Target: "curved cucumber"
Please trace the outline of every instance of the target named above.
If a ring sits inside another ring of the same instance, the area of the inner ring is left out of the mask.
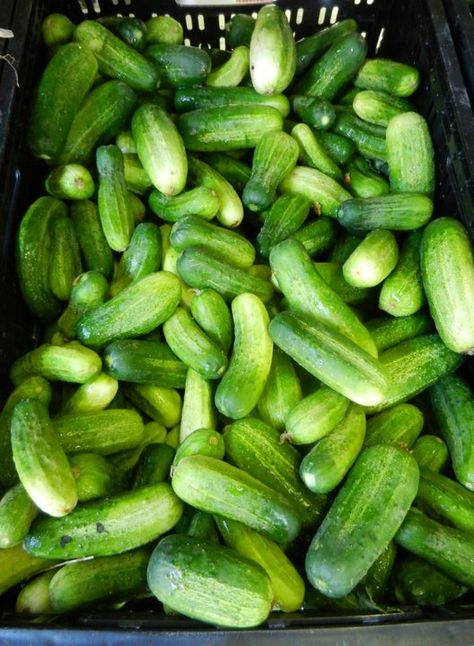
[[[417,439],[413,447],[412,453],[421,469],[439,472],[443,470],[448,462],[449,458],[449,454],[448,449],[444,441],[438,436],[426,434]]]
[[[235,190],[241,193],[244,187],[250,179],[251,169],[249,165],[233,157],[229,154],[216,152],[217,153],[208,153],[206,156],[206,161],[230,183]]]
[[[258,403],[258,411],[262,419],[274,428],[281,431],[285,425],[285,421],[290,413],[302,398],[302,391],[298,376],[290,358],[277,348],[274,347],[271,367],[266,384]]]
[[[160,76],[166,84],[172,87],[199,85],[204,83],[211,69],[211,60],[208,53],[204,48],[200,48],[162,42],[154,44],[146,49],[146,56],[154,62]]]
[[[110,288],[111,296],[115,295],[129,284],[159,270],[161,263],[162,249],[161,232],[158,226],[152,223],[146,222],[138,225],[135,229],[132,235],[129,246],[122,255],[116,270],[115,276]]]
[[[322,216],[317,219],[304,226],[295,232],[291,234],[291,238],[295,239],[302,243],[308,253],[312,258],[323,252],[328,250],[333,244],[336,236],[336,226],[333,219]]]
[[[310,444],[322,438],[332,431],[343,419],[349,406],[349,400],[338,393],[323,385],[315,392],[305,397],[291,410],[285,421],[286,433],[283,435],[295,444]]]
[[[344,36],[357,30],[357,24],[355,20],[351,19],[345,19],[316,32],[300,40],[296,43],[297,56],[296,73],[298,76],[303,73],[310,64],[337,40]]]
[[[167,222],[175,222],[187,216],[197,216],[205,220],[212,220],[216,215],[219,210],[219,199],[214,191],[204,186],[200,186],[175,196],[168,196],[156,190],[152,191],[149,197],[148,202],[151,209],[161,219]]]
[[[320,171],[336,181],[341,182],[343,178],[342,173],[338,166],[327,152],[324,145],[321,141],[308,125],[300,123],[294,126],[291,131],[291,135],[297,142],[299,149],[299,157],[302,163]]]
[[[351,192],[357,198],[371,198],[386,195],[389,191],[389,183],[380,175],[373,171],[367,160],[360,156],[348,162],[347,171],[344,180]]]
[[[295,168],[284,178],[279,187],[280,191],[284,193],[295,193],[307,198],[312,204],[318,215],[324,215],[335,217],[338,209],[342,202],[351,198],[351,195],[339,184],[334,179],[314,168],[310,168],[305,166],[295,166]]]
[[[189,367],[186,377],[182,411],[179,434],[179,439],[182,443],[190,434],[199,429],[205,428],[209,429],[216,428],[216,416],[214,404],[213,388],[209,380],[204,379],[199,373]]]
[[[69,413],[77,413],[94,412],[105,409],[111,403],[118,391],[118,381],[104,373],[100,373],[89,381],[79,387],[66,402],[62,408],[62,412]]]
[[[249,70],[249,48],[242,44],[234,49],[229,59],[219,67],[211,71],[206,80],[206,85],[212,87],[234,87],[240,84],[247,74]]]
[[[289,194],[278,197],[273,203],[270,209],[266,214],[264,223],[257,237],[257,241],[260,253],[263,257],[268,257],[272,248],[276,246],[281,241],[285,240],[298,230],[309,215],[310,205],[307,199],[299,195],[293,195]]]
[[[411,447],[421,432],[424,424],[423,415],[419,409],[411,404],[400,404],[369,418],[367,422],[367,430],[364,444],[366,447],[378,444],[387,444],[407,449]]]
[[[195,320],[211,339],[216,343],[227,353],[230,348],[233,338],[233,327],[231,314],[228,307],[223,298],[218,292],[212,289],[205,289],[196,293],[191,300],[190,309]]]
[[[336,134],[346,137],[353,142],[359,154],[374,161],[379,160],[384,161],[387,159],[386,134],[386,129],[381,126],[369,123],[359,118],[351,112],[343,110],[337,113],[336,120],[333,129]]]

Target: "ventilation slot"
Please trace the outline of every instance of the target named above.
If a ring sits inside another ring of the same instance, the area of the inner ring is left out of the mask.
[[[297,11],[296,18],[296,24],[299,25],[303,22],[304,13],[304,9],[300,7]]]
[[[324,23],[326,15],[326,8],[324,7],[323,6],[320,10],[318,18],[318,24],[320,25]]]

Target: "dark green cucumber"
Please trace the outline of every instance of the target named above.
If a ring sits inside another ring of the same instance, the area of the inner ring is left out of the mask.
[[[202,511],[195,511],[189,523],[186,533],[189,536],[198,538],[210,542],[208,543],[220,544],[220,538],[214,518],[212,515]]]
[[[379,444],[387,444],[407,449],[411,447],[421,432],[424,424],[424,419],[420,410],[415,406],[411,404],[400,404],[369,418],[367,422],[367,430],[364,445],[367,447]]]
[[[59,319],[57,324],[60,331],[69,339],[74,339],[76,336],[76,325],[78,320],[84,313],[97,307],[104,302],[108,289],[108,284],[106,278],[102,273],[93,270],[79,275],[74,281],[71,288],[71,293],[69,303]]]
[[[342,172],[326,150],[318,135],[312,131],[308,125],[300,123],[294,126],[291,131],[291,136],[297,141],[299,148],[299,158],[301,162],[322,172],[338,182],[342,182]]]
[[[407,452],[395,447],[381,445],[368,448],[360,455],[345,481],[331,508],[313,539],[306,556],[306,573],[312,585],[329,598],[339,598],[349,593],[361,580],[395,535],[407,513],[415,497],[418,485],[419,471],[416,462]]]
[[[184,112],[198,109],[216,107],[225,107],[231,105],[243,106],[254,105],[270,106],[278,110],[284,117],[288,116],[290,109],[290,105],[286,96],[282,94],[270,95],[270,96],[258,94],[254,89],[245,87],[229,88],[217,88],[198,87],[194,88],[178,88],[175,93],[174,98],[174,107],[179,112]]]
[[[326,498],[322,496],[316,496],[308,491],[302,483],[298,474],[298,470],[300,463],[300,456],[297,450],[289,444],[281,441],[279,432],[264,422],[253,418],[249,417],[233,423],[226,427],[224,437],[227,459],[267,486],[285,496],[290,502],[305,526],[311,526],[320,520],[326,509]]]
[[[186,457],[194,455],[203,455],[218,459],[223,459],[225,452],[225,445],[221,434],[216,431],[202,428],[194,431],[183,439],[177,449],[173,462],[173,470],[179,462]]]
[[[381,352],[402,342],[415,337],[432,331],[433,325],[429,316],[422,312],[418,312],[409,316],[396,318],[388,316],[371,320],[365,323],[373,339],[378,351]]]
[[[41,25],[41,31],[44,43],[48,47],[65,44],[71,40],[74,32],[75,26],[68,17],[60,13],[50,13],[43,21]]]
[[[472,534],[461,530],[449,527],[429,518],[416,509],[412,509],[408,513],[395,538],[397,543],[413,554],[422,558],[449,577],[471,589],[474,585],[474,543],[472,539]]]
[[[330,101],[337,95],[344,85],[354,77],[364,62],[367,51],[367,44],[364,38],[357,32],[351,32],[336,40],[303,77],[297,85],[296,90],[299,94],[321,97]]]
[[[387,158],[387,154],[385,138],[385,128],[377,125],[366,122],[347,111],[342,111],[337,113],[336,120],[333,129],[336,134],[346,137],[354,143],[357,150],[362,156],[374,160],[380,160],[385,161]]]
[[[72,413],[93,412],[107,408],[116,395],[118,388],[118,381],[104,373],[100,373],[89,381],[79,387],[67,400],[62,409],[64,413]]]
[[[441,378],[430,390],[430,400],[440,432],[448,447],[454,471],[459,482],[470,490],[474,492],[474,396],[468,384],[460,377],[456,375],[450,375]]]
[[[347,282],[343,276],[342,265],[338,263],[322,262],[313,263],[317,271],[334,292],[347,304],[357,304],[366,301],[371,292],[369,288],[355,287]]]
[[[277,188],[281,181],[295,166],[298,158],[298,147],[294,139],[284,132],[264,133],[257,143],[253,156],[251,176],[244,189],[242,196],[243,203],[252,211],[261,211],[268,208],[275,200]]]
[[[331,132],[319,131],[317,135],[328,154],[333,160],[338,165],[346,164],[352,157],[355,151],[355,146],[351,139],[342,135]]]
[[[166,444],[149,444],[143,451],[134,473],[132,487],[134,489],[167,481],[169,477],[171,468],[175,454],[175,450],[170,446]]]
[[[423,559],[406,554],[398,563],[394,571],[393,584],[395,596],[398,602],[404,604],[415,604],[421,606],[436,606],[443,605],[457,599],[467,592],[468,588],[458,583],[438,570]]]
[[[139,280],[150,274],[159,270],[161,264],[162,250],[161,232],[158,226],[152,223],[141,223],[135,229],[133,233],[128,247],[123,254],[117,267],[115,279],[110,287],[110,293],[113,296],[132,282]]]
[[[373,607],[375,603],[380,603],[385,598],[390,581],[390,577],[394,566],[397,553],[397,547],[394,541],[391,541],[386,548],[369,569],[366,575],[355,589],[354,595],[364,607]]]
[[[290,237],[294,238],[293,234],[298,231],[309,215],[310,207],[309,201],[304,196],[287,194],[288,195],[282,195],[275,200],[266,215],[264,223],[257,237],[258,247],[261,255],[265,257],[269,256],[272,248],[282,241]]]
[[[152,181],[143,167],[136,153],[123,153],[124,171],[124,177],[126,186],[129,191],[136,194],[141,195],[147,194],[153,186]]]
[[[468,232],[460,222],[451,217],[443,217],[435,220],[428,225],[423,233],[421,252],[421,267],[423,282],[431,314],[439,334],[446,345],[452,350],[459,353],[471,353],[474,349],[474,321],[470,314],[474,307],[474,257]]]
[[[334,243],[336,231],[336,226],[333,219],[322,216],[299,229],[290,236],[291,238],[299,241],[305,248],[308,254],[313,257],[328,250]]]
[[[205,333],[227,353],[230,348],[233,338],[233,327],[231,314],[228,307],[223,298],[218,292],[212,289],[206,289],[197,292],[193,297],[190,306],[192,316]]]
[[[172,87],[183,87],[204,84],[211,69],[211,59],[205,49],[201,48],[186,46],[180,44],[156,43],[149,46],[146,50],[146,56],[153,61],[162,81]]]
[[[73,203],[70,208],[70,214],[85,263],[86,269],[100,272],[107,277],[111,275],[113,267],[113,256],[112,251],[108,244],[103,231],[96,205],[92,202],[88,200]]]
[[[104,349],[104,367],[107,373],[120,381],[126,381],[136,383],[150,383],[171,388],[183,388],[185,383],[187,368],[173,353],[166,344],[158,341],[142,340],[123,340],[113,342]]]
[[[234,343],[231,357],[227,369],[217,387],[215,395],[215,404],[221,414],[232,419],[237,419],[247,416],[257,404],[265,386],[271,368],[273,345],[272,341],[268,333],[269,315],[263,303],[256,295],[249,293],[242,293],[233,300],[231,305],[234,328]]]
[[[188,216],[198,216],[205,220],[211,220],[217,213],[219,209],[219,201],[216,194],[210,189],[204,186],[199,186],[195,188],[175,196],[167,196],[154,189],[150,195],[148,201],[151,210],[163,220],[167,222],[176,222],[181,219]]]
[[[80,23],[74,32],[74,37],[84,48],[91,51],[98,63],[99,71],[107,77],[115,78],[125,82],[133,89],[144,92],[152,92],[158,85],[159,74],[154,65],[141,54],[121,40],[105,27],[96,21],[87,20]]]
[[[175,534],[164,538],[153,551],[148,567],[148,585],[153,594],[163,603],[180,613],[195,619],[217,625],[236,628],[244,628],[259,625],[265,620],[270,612],[273,594],[270,580],[262,568],[251,561],[240,557],[233,551],[221,546],[192,537]],[[183,584],[175,585],[176,580]]]
[[[22,484],[18,484],[5,492],[0,500],[0,548],[3,549],[11,547],[21,542],[29,531],[31,524],[38,514],[39,510],[30,497]]]
[[[225,153],[220,153],[208,153],[206,156],[206,161],[230,183],[237,192],[241,193],[251,176],[251,168],[245,163],[240,160],[236,159]]]
[[[186,377],[184,388],[184,393],[181,420],[179,428],[179,441],[182,442],[192,433],[197,430],[205,428],[210,429],[216,428],[217,423],[214,402],[214,394],[212,385],[210,381],[205,379],[197,372],[189,367]]]
[[[325,51],[337,40],[357,30],[357,24],[355,20],[351,19],[345,19],[316,32],[312,35],[304,38],[296,43],[297,58],[296,67],[296,76],[301,75],[311,63]]]
[[[326,436],[319,440],[304,457],[300,465],[299,472],[301,479],[308,489],[314,493],[325,494],[334,490],[342,481],[360,453],[364,440],[366,428],[365,414],[361,408],[352,404],[348,409],[344,417]]]
[[[412,453],[421,469],[430,470],[436,472],[442,471],[448,462],[449,458],[449,453],[445,442],[438,436],[426,434],[417,439],[413,447]]]
[[[274,343],[306,370],[326,384],[355,403],[366,406],[375,406],[386,400],[390,391],[385,366],[354,343],[335,330],[313,320],[308,320],[289,312],[283,312],[276,315],[270,324],[269,331]]]
[[[358,245],[361,239],[360,237],[343,231],[336,239],[334,245],[329,254],[328,258],[329,262],[335,262],[341,264],[345,262]]]
[[[49,282],[51,290],[57,298],[63,301],[69,300],[72,286],[74,279],[82,272],[80,253],[78,241],[76,237],[74,227],[71,219],[66,216],[60,216],[53,219],[50,224],[51,242],[51,247],[49,261]]]
[[[270,488],[243,470],[217,459],[200,455],[195,455],[182,459],[176,467],[172,477],[172,485],[175,492],[183,501],[198,509],[241,522],[279,543],[294,539],[300,531],[300,520],[286,497]]]
[[[69,43],[60,48],[48,63],[40,79],[39,85],[33,103],[29,134],[29,147],[35,156],[50,160],[55,159],[63,149],[68,133],[74,118],[84,98],[91,87],[97,72],[97,63],[95,58],[86,48],[76,43]]]
[[[425,225],[431,218],[433,211],[433,204],[430,198],[422,194],[408,193],[396,193],[398,194],[382,195],[375,197],[362,198],[348,200],[342,203],[337,214],[338,221],[346,228],[351,231],[368,231],[378,228],[383,228],[393,230],[408,230],[417,229]]]
[[[244,110],[241,105],[229,105],[231,106],[204,108],[181,114],[177,121],[177,126],[187,150],[204,152],[209,151],[225,151],[246,148],[254,148],[265,133],[281,131],[283,126],[283,118],[280,112],[274,108],[264,105],[247,105]]]
[[[83,502],[106,496],[111,494],[115,486],[115,475],[112,465],[105,458],[98,454],[92,453],[79,453],[70,457],[70,462],[73,474],[75,478],[79,502]]]
[[[180,297],[181,287],[177,277],[170,273],[161,271],[153,273],[131,284],[114,297],[94,310],[81,317],[76,328],[79,339],[89,345],[102,346],[114,340],[141,335],[149,332],[168,319],[177,307]]]
[[[282,181],[279,188],[282,193],[289,193],[298,194],[309,199],[318,215],[325,215],[335,217],[338,209],[343,201],[351,198],[350,194],[332,178],[314,168],[303,166],[296,166]]]
[[[206,82],[206,86],[219,88],[226,87],[234,87],[239,85],[249,72],[249,47],[242,45],[235,48],[228,60],[218,67],[212,69],[207,77]]]
[[[264,302],[270,301],[273,295],[273,288],[270,282],[249,274],[243,270],[235,267],[228,263],[220,260],[200,248],[190,247],[181,253],[177,261],[177,270],[180,277],[190,286],[198,289],[211,288],[218,292],[225,300],[229,301],[240,294],[245,293],[251,293],[256,295]]]
[[[331,128],[336,118],[336,114],[332,105],[326,100],[317,96],[295,95],[292,99],[293,110],[304,123],[317,130],[327,130]]]
[[[0,594],[2,594],[7,590],[26,579],[40,572],[57,564],[57,561],[46,559],[33,557],[25,551],[21,543],[11,548],[0,550]]]
[[[161,424],[167,428],[171,428],[179,422],[181,415],[181,398],[179,394],[176,390],[167,388],[153,384],[132,384],[124,387],[124,393],[128,400],[139,410],[153,420]]]
[[[56,613],[64,613],[88,606],[95,606],[99,603],[109,603],[115,600],[120,601],[147,592],[146,570],[151,550],[143,549],[119,555],[100,558],[69,564],[59,569],[54,575],[49,586],[49,592],[52,610]]]
[[[73,559],[88,556],[109,556],[133,549],[156,539],[162,534],[170,530],[178,521],[182,513],[183,505],[167,483],[159,483],[114,496],[83,504],[67,516],[61,519],[42,518],[35,523],[24,541],[24,547],[29,554],[46,558]]]
[[[183,41],[183,28],[181,23],[177,20],[167,15],[152,16],[146,23],[147,31],[147,43],[158,43],[181,44]]]
[[[379,58],[375,59],[368,59],[361,68],[355,80],[356,87],[366,89],[383,91],[398,97],[406,97],[411,95],[418,87],[420,80],[420,75],[417,69],[409,65],[388,59]]]
[[[141,20],[135,17],[125,17],[111,16],[111,17],[98,18],[98,22],[104,25],[119,37],[123,41],[134,49],[140,52],[144,50],[147,40],[147,29],[145,23]]]
[[[343,275],[345,280],[354,287],[364,288],[377,286],[392,272],[398,261],[399,252],[395,236],[390,231],[383,229],[374,229],[368,233],[343,264]]]
[[[302,392],[300,382],[294,366],[288,356],[281,352],[278,348],[274,348],[271,367],[266,384],[258,403],[258,412],[262,419],[274,428],[281,431],[285,426],[285,422],[289,414],[302,398]]]
[[[399,114],[413,110],[410,102],[404,99],[383,92],[371,90],[357,92],[354,98],[353,103],[353,108],[358,117],[369,122],[386,127],[391,119]]]
[[[420,470],[420,482],[416,501],[416,505],[420,510],[444,523],[470,533],[474,532],[474,493],[468,490],[460,484],[441,474],[428,470]]]
[[[231,20],[225,25],[227,42],[230,48],[234,48],[243,45],[249,46],[251,38],[255,25],[255,18],[247,14],[239,13],[232,16]]]
[[[347,169],[347,173],[344,178],[344,183],[356,198],[372,198],[387,194],[389,191],[389,183],[380,175],[373,171],[367,160],[362,157],[358,157],[348,162]]]

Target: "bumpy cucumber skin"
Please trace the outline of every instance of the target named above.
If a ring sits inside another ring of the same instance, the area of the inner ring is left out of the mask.
[[[345,280],[350,284],[356,287],[365,288],[373,287],[381,283],[393,270],[397,263],[399,255],[398,247],[395,236],[389,230],[376,229],[367,234],[345,262],[342,269]]]
[[[422,606],[436,606],[443,605],[458,598],[467,592],[468,588],[458,583],[438,570],[423,559],[406,554],[394,570],[393,584],[396,599],[399,603],[408,604],[414,604]]]
[[[366,447],[372,446],[378,444],[387,444],[407,449],[411,447],[421,432],[424,424],[423,416],[420,410],[412,404],[400,404],[369,418],[367,424],[367,431],[364,443]]]
[[[379,160],[383,161],[387,160],[386,140],[386,129],[380,126],[366,122],[351,112],[343,110],[337,113],[337,115],[333,130],[337,134],[346,137],[352,141],[360,155],[375,161]]]
[[[412,453],[416,460],[420,468],[437,472],[442,471],[448,462],[449,458],[449,454],[448,449],[444,441],[438,436],[426,434],[417,439],[413,447]]]
[[[399,343],[409,339],[433,331],[433,324],[431,318],[423,312],[418,312],[409,316],[391,317],[383,317],[371,320],[366,323],[366,326],[369,330],[379,353]]]
[[[108,244],[103,232],[99,217],[97,206],[92,202],[88,200],[73,203],[70,208],[70,212],[71,218],[74,224],[75,231],[84,259],[86,268],[91,271],[99,271],[106,277],[111,276],[113,269],[113,256],[112,251]]]
[[[124,387],[124,391],[126,396],[138,410],[144,413],[153,420],[161,424],[167,428],[172,428],[179,422],[181,415],[181,398],[179,394],[176,390],[167,388],[153,384],[131,384]]]
[[[70,457],[70,462],[73,474],[76,480],[76,484],[79,502],[83,502],[111,494],[115,485],[115,476],[112,465],[106,459],[99,455],[94,453],[80,453]]]
[[[331,46],[333,42],[348,34],[357,30],[357,24],[355,20],[351,19],[345,19],[318,31],[313,35],[305,37],[296,43],[297,56],[296,71],[297,76],[303,73],[313,60],[320,55]]]
[[[28,532],[32,522],[39,513],[38,509],[29,496],[22,484],[18,484],[13,487],[4,493],[0,501],[0,547],[3,549],[14,546],[22,541]]]
[[[184,458],[193,455],[204,455],[218,459],[223,459],[225,452],[225,446],[223,438],[217,431],[203,428],[194,431],[183,440],[178,447],[173,462],[174,467]]]
[[[363,451],[350,472],[325,519],[313,539],[306,557],[306,573],[312,585],[331,598],[341,598],[353,589],[393,538],[403,521],[415,497],[418,485],[419,471],[415,460],[405,451],[398,448],[380,445]]]
[[[240,84],[249,71],[249,48],[242,44],[234,49],[229,59],[221,66],[211,71],[206,80],[206,85],[212,87],[234,87]]]
[[[132,487],[134,489],[149,485],[167,481],[169,477],[172,464],[175,454],[175,449],[164,443],[154,443],[146,446],[141,454],[140,459],[134,472]]]
[[[72,286],[74,280],[82,271],[79,245],[75,233],[72,221],[67,217],[57,217],[50,223],[52,240],[50,257],[49,262],[49,282],[51,289],[56,297],[63,301],[69,300]]]
[[[324,385],[315,392],[305,397],[291,410],[285,421],[286,431],[285,435],[293,444],[310,444],[327,435],[345,417],[349,404],[349,400]]]
[[[389,94],[372,90],[366,90],[357,93],[354,98],[353,105],[354,110],[358,117],[372,123],[383,126],[387,126],[391,118],[404,112],[410,111],[412,107],[410,103],[404,99],[395,97]]]
[[[187,373],[185,387],[179,433],[179,439],[182,443],[190,434],[199,429],[206,428],[211,429],[216,427],[216,416],[214,404],[213,389],[210,381],[205,379],[197,372],[190,368]]]
[[[239,105],[243,106],[248,105],[265,105],[276,108],[281,113],[283,117],[287,117],[290,111],[290,104],[288,99],[284,94],[268,95],[260,95],[252,88],[245,87],[229,88],[218,88],[197,87],[189,88],[177,89],[174,95],[174,106],[177,112],[184,112],[192,110],[216,106]]]
[[[257,241],[260,253],[263,257],[268,257],[272,248],[282,241],[292,236],[293,233],[299,229],[309,215],[310,205],[307,199],[299,195],[291,195],[289,194],[278,197],[266,215],[264,223],[257,237]]]
[[[270,581],[262,568],[254,563],[235,554],[232,550],[193,537],[174,534],[160,541],[152,554],[148,567],[148,585],[152,592],[162,603],[187,616],[216,625],[237,628],[244,628],[259,625],[266,619],[270,611],[273,593]],[[176,580],[182,581],[182,585],[175,585]]]
[[[383,91],[398,97],[406,97],[411,95],[418,87],[420,80],[420,75],[417,69],[409,65],[387,59],[380,58],[376,59],[367,59],[358,74],[354,82],[356,87],[367,89]]]
[[[233,338],[233,327],[231,314],[228,307],[223,298],[219,293],[211,289],[199,290],[192,298],[190,307],[192,315],[196,321],[212,340],[218,344],[227,353],[230,348]]]
[[[307,224],[297,231],[292,233],[290,237],[297,240],[302,243],[308,253],[312,258],[325,251],[333,245],[336,233],[336,227],[333,219],[322,216],[317,219]]]
[[[318,214],[335,217],[342,202],[351,198],[350,194],[332,178],[315,169],[304,166],[296,166],[283,180],[280,184],[279,189],[282,193],[295,193],[303,196],[310,200]]]
[[[474,529],[474,494],[455,481],[438,473],[428,470],[421,470],[419,487],[416,502],[417,507],[429,515],[459,529],[472,533]]]
[[[175,222],[187,216],[195,215],[205,220],[212,220],[216,215],[219,209],[219,201],[215,192],[202,185],[173,197],[167,196],[156,190],[152,191],[148,199],[148,203],[152,211],[162,220],[169,222]]]
[[[258,410],[261,418],[277,430],[282,430],[285,425],[285,421],[289,414],[302,398],[302,391],[298,376],[290,358],[277,348],[273,348],[273,352],[271,369],[264,389],[258,403]]]
[[[338,263],[322,262],[316,262],[314,265],[317,271],[334,292],[343,300],[343,302],[349,305],[361,303],[367,300],[371,292],[370,288],[365,288],[355,287],[347,282],[343,275],[342,265]]]
[[[389,192],[389,184],[387,180],[377,173],[373,171],[368,162],[363,158],[359,156],[347,164],[347,172],[344,178],[344,182],[347,183],[348,187],[355,198],[361,198],[365,199],[385,195]]]
[[[146,54],[154,63],[162,79],[168,86],[175,87],[194,85],[202,85],[205,81],[211,69],[211,60],[205,48],[199,48],[187,46],[180,44],[159,43],[153,44],[147,48]]]
[[[308,125],[301,123],[294,126],[291,131],[291,136],[296,140],[299,150],[299,157],[302,163],[326,174],[337,182],[342,182],[343,177],[342,172],[326,150],[320,138],[311,129]]]
[[[393,231],[418,229],[423,226],[430,220],[433,210],[433,204],[430,198],[423,194],[409,193],[398,193],[374,197],[358,198],[343,202],[337,212],[338,221],[346,228],[351,231],[366,231],[379,228],[388,229]]]

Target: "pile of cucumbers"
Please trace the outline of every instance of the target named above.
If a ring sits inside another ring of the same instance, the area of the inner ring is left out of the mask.
[[[61,14],[46,17],[42,32],[50,55],[33,100],[28,139],[32,154],[44,160],[45,192],[32,203],[18,226],[17,274],[26,304],[43,326],[42,344],[16,360],[9,373],[14,387],[0,415],[0,594],[22,582],[16,611],[42,614],[121,606],[128,601],[154,595],[168,613],[180,613],[214,625],[240,628],[261,625],[272,610],[365,609],[387,611],[399,604],[440,605],[460,597],[474,587],[474,395],[458,370],[474,348],[474,261],[468,233],[460,222],[446,214],[433,220],[434,152],[428,126],[411,101],[421,79],[414,67],[387,59],[367,59],[367,45],[354,20],[346,19],[295,43],[292,29],[279,6],[266,5],[255,18],[237,13],[227,27],[228,51],[184,46],[182,26],[171,17],[89,19],[76,26]]]

